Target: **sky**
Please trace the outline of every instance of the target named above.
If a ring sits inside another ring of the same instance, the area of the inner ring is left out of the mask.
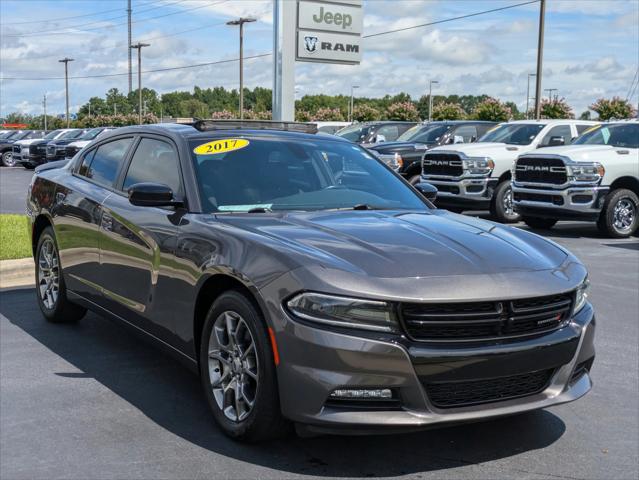
[[[528,74],[536,71],[539,4],[535,3],[478,16],[362,40],[363,60],[359,66],[297,63],[295,72],[296,98],[309,94],[350,94],[351,85],[360,85],[356,95],[375,97],[407,92],[415,99],[428,92],[429,80],[438,81],[433,94],[485,94],[516,103],[521,110],[525,109]],[[67,56],[75,60],[69,64],[70,77],[127,73],[127,45],[126,0],[0,0],[0,117],[11,112],[42,114],[42,97],[46,92],[50,114],[64,112],[64,67],[58,60]],[[578,115],[599,97],[628,96],[639,67],[639,0],[547,0],[542,88],[556,88]],[[245,26],[245,57],[268,54],[272,51],[272,0],[133,0],[133,42],[146,41],[152,45],[144,49],[142,72],[238,58],[238,28],[224,25],[229,19],[252,15],[259,21]],[[516,4],[526,0],[363,0],[364,35],[401,28]],[[162,92],[214,87],[239,88],[237,61],[214,65],[143,74],[143,86]],[[70,79],[70,106],[73,113],[92,96],[103,96],[110,87],[128,92],[128,75],[117,76]],[[268,55],[245,61],[244,81],[247,88],[272,86],[272,57]],[[631,99],[636,106],[639,99],[639,88],[635,88]]]

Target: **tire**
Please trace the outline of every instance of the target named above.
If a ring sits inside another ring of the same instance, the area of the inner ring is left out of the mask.
[[[60,265],[58,248],[52,227],[46,227],[39,237],[35,255],[35,266],[36,294],[40,310],[47,321],[54,323],[70,323],[79,321],[86,313],[86,309],[69,301]]]
[[[3,153],[2,154],[2,158],[1,156],[2,164],[7,167],[11,167],[15,166],[15,161],[13,160],[13,156],[11,151],[7,151]]]
[[[208,312],[201,337],[200,354],[200,376],[205,395],[216,422],[227,436],[241,441],[256,442],[281,437],[291,430],[291,425],[281,414],[273,351],[262,315],[250,299],[239,291],[228,291],[217,298]],[[235,395],[240,391],[238,403]],[[242,386],[238,388],[238,382],[242,382]],[[227,387],[225,394],[222,387]]]
[[[494,192],[490,210],[493,217],[500,223],[514,223],[520,221],[520,215],[513,211],[512,202],[512,192],[510,179],[500,183],[496,188]]]
[[[534,229],[550,229],[556,224],[558,220],[554,219],[537,217],[530,217],[524,216],[522,219],[526,225]]]
[[[633,191],[626,189],[618,189],[609,193],[606,197],[604,203],[597,225],[601,233],[613,238],[626,238],[632,235],[636,231],[639,224],[639,197]]]
[[[420,183],[421,175],[417,174],[409,177],[408,180],[411,185],[415,185],[419,183]]]

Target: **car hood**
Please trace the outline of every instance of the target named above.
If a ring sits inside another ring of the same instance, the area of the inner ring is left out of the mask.
[[[380,278],[422,277],[485,274],[547,270],[559,267],[568,257],[568,253],[550,241],[521,230],[440,210],[429,212],[354,211],[266,214],[218,215],[218,220],[253,234],[272,245],[278,253],[297,254],[301,266],[317,266]]]
[[[419,150],[414,147],[417,145],[425,146],[428,145],[423,143],[407,142],[384,142],[379,144],[375,144],[369,147],[367,147],[380,153],[388,153],[406,151],[423,151],[426,149],[419,149]]]
[[[568,145],[570,146],[552,147],[543,148],[539,153],[543,153],[545,155],[558,155],[567,157],[574,161],[580,161],[589,162],[601,160],[602,158],[609,157],[613,152],[618,151],[634,152],[635,156],[639,150],[635,149],[620,147],[615,147],[607,145]]]
[[[27,139],[23,140],[15,141],[14,144],[15,145],[25,146],[30,145],[42,139]]]
[[[515,157],[521,154],[535,149],[530,145],[512,145],[503,143],[489,142],[477,142],[475,143],[449,145],[434,148],[430,151],[434,152],[441,151],[452,151],[462,153],[469,157],[479,156],[502,157]]]
[[[89,144],[93,140],[76,140],[78,141],[71,142],[67,145],[75,147],[82,148]]]

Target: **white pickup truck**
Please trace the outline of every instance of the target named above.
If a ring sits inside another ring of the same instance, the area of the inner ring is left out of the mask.
[[[455,211],[490,209],[494,218],[503,223],[519,221],[519,215],[513,210],[511,186],[511,169],[517,157],[523,153],[534,151],[539,148],[571,144],[582,132],[596,124],[595,122],[572,120],[525,120],[501,124],[481,137],[476,143],[437,147],[427,151],[422,161],[422,175],[425,181],[438,188],[437,205]]]
[[[596,221],[601,233],[616,238],[623,238],[632,235],[639,225],[639,122],[635,120],[600,125],[588,130],[571,146],[552,148],[519,156],[514,167],[512,187],[514,208],[532,228],[551,228],[559,219]]]

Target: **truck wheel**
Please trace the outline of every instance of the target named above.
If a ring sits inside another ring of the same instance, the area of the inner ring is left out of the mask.
[[[15,161],[13,158],[12,153],[11,151],[7,151],[2,154],[2,163],[4,166],[11,167],[15,166]]]
[[[53,323],[69,323],[79,321],[86,313],[86,309],[69,301],[60,265],[59,254],[52,227],[46,227],[42,233],[38,241],[35,257],[35,273],[37,298],[39,307],[46,320]]]
[[[597,225],[601,233],[609,236],[613,238],[626,238],[633,234],[637,229],[639,222],[639,198],[633,191],[626,189],[618,189],[609,193],[606,197]]]
[[[530,217],[524,216],[522,219],[526,225],[534,229],[549,229],[553,227],[558,221],[555,219],[536,217]]]
[[[275,359],[267,330],[261,315],[251,301],[242,292],[228,291],[216,299],[208,313],[203,330],[200,348],[200,376],[205,395],[216,422],[228,437],[245,441],[254,442],[282,436],[289,430],[290,425],[281,415],[276,375]]]
[[[520,220],[520,215],[515,212],[513,208],[512,188],[510,180],[506,180],[499,184],[494,191],[491,206],[491,213],[494,218],[501,223],[514,223]]]

